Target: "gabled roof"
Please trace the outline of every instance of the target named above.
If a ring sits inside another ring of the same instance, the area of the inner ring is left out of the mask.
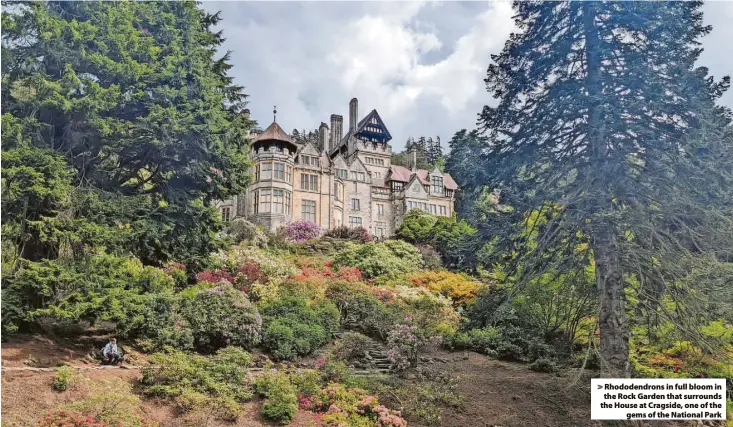
[[[415,172],[403,166],[395,165],[390,165],[390,180],[398,181],[408,183],[415,174],[417,177],[422,184],[427,185],[429,184],[428,176],[430,172],[424,169],[419,169]],[[444,185],[446,189],[452,190],[456,190],[458,187],[456,183],[448,173],[442,173]]]
[[[269,140],[274,140],[287,142],[292,144],[299,145],[275,122],[274,122],[269,126],[261,133],[252,140],[253,144],[255,142]]]
[[[392,139],[391,135],[385,125],[375,108],[365,117],[359,122],[356,129],[356,133],[362,133],[370,123],[373,118],[378,122],[378,124],[383,130],[386,135],[385,143]]]

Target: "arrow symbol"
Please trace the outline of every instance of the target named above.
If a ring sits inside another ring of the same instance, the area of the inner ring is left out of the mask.
[[[601,385],[597,385],[597,389],[601,389],[604,387]]]

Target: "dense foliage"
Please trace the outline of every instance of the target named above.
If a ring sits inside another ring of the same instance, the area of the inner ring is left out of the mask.
[[[3,10],[2,54],[3,157],[11,168],[3,168],[3,241],[15,257],[32,260],[80,257],[102,248],[109,252],[132,253],[147,264],[161,264],[175,259],[195,270],[219,243],[214,239],[220,225],[210,202],[240,192],[248,182],[245,132],[250,123],[237,112],[246,97],[227,75],[229,57],[214,58],[221,35],[210,30],[220,18],[206,13],[191,2],[170,3],[42,2],[15,4]]]
[[[406,213],[404,219],[396,231],[397,238],[419,245],[430,245],[439,253],[444,264],[449,267],[460,269],[475,269],[477,265],[475,249],[476,241],[476,230],[464,220],[458,220],[452,217],[435,216],[417,209],[412,209]]]
[[[327,300],[313,303],[298,297],[283,297],[276,301],[268,302],[260,306],[265,323],[263,334],[263,342],[272,352],[273,356],[279,359],[290,360],[298,356],[303,356],[311,353],[317,348],[328,342],[339,327],[339,312],[335,305]]]
[[[492,219],[481,214],[483,206],[467,217],[485,219],[498,232],[493,236],[481,235],[496,247],[509,244],[499,262],[508,263],[518,290],[547,273],[572,275],[593,264],[596,288],[601,290],[598,319],[604,372],[629,375],[629,332],[625,290],[632,280],[640,284],[639,309],[664,317],[659,300],[673,295],[680,311],[698,294],[682,283],[696,264],[723,259],[731,240],[730,204],[731,170],[726,153],[731,151],[730,111],[713,105],[729,85],[728,77],[717,83],[694,63],[701,52],[698,39],[711,30],[701,22],[700,2],[632,3],[575,3],[517,2],[515,20],[521,31],[509,40],[500,54],[493,56],[486,80],[488,90],[499,100],[496,107],[485,107],[480,122],[487,138],[482,140],[474,135],[458,135],[461,144],[467,144],[449,164],[467,173],[454,173],[470,198],[480,201],[482,192],[500,188],[502,197],[516,211]],[[533,221],[532,211],[548,220],[523,234],[520,224]],[[481,173],[469,174],[465,164],[480,165]],[[576,248],[586,244],[585,256],[578,256]]]
[[[393,276],[418,270],[422,264],[422,257],[419,251],[414,246],[398,240],[391,240],[381,243],[349,244],[335,256],[333,263],[333,267],[349,266],[358,268],[366,278],[374,278],[378,276]]]
[[[232,346],[218,351],[214,357],[210,358],[174,351],[151,355],[149,359],[153,366],[143,370],[142,382],[145,394],[171,399],[183,410],[189,411],[202,407],[210,408],[221,419],[236,419],[241,411],[239,404],[252,398],[253,394],[248,382],[248,368],[251,364],[251,355]]]

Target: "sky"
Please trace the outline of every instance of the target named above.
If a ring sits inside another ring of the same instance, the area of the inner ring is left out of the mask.
[[[222,20],[218,26],[226,39],[221,51],[231,50],[231,73],[249,96],[251,115],[263,129],[273,121],[273,106],[277,106],[277,121],[288,132],[295,128],[313,130],[322,122],[329,124],[331,113],[344,116],[344,129],[348,129],[348,104],[352,97],[359,98],[359,119],[376,108],[393,138],[391,144],[395,152],[403,150],[407,137],[440,136],[445,150],[448,141],[459,129],[475,129],[478,114],[484,106],[494,103],[483,82],[491,55],[499,53],[511,32],[515,30],[510,3],[505,1],[467,2],[402,1],[398,2],[227,2],[205,1],[202,6],[210,12],[221,11]],[[703,7],[706,24],[713,25],[713,32],[702,40],[704,49],[698,65],[707,66],[716,78],[733,74],[733,1],[707,2]],[[733,89],[720,102],[733,108]]]

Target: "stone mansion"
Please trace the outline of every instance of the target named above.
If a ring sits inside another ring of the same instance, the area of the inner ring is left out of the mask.
[[[342,226],[363,227],[376,237],[392,237],[408,209],[421,209],[435,215],[452,216],[457,185],[451,176],[438,170],[416,169],[416,146],[407,147],[410,160],[409,167],[391,165],[391,136],[377,111],[373,110],[359,121],[358,100],[354,98],[350,101],[348,131],[343,136],[343,116],[331,115],[330,127],[325,123],[321,123],[318,134],[322,152],[313,143],[296,141],[284,131],[276,121],[252,139],[251,144],[254,162],[253,181],[245,193],[217,203],[225,222],[243,217],[272,231],[292,221],[303,220],[315,222],[325,230]]]

